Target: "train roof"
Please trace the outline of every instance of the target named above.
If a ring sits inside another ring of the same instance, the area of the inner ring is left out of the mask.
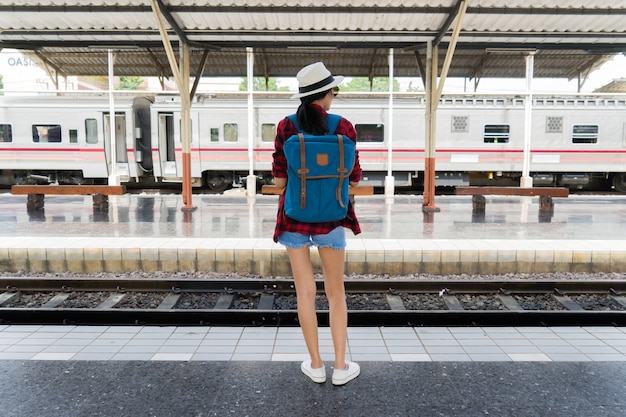
[[[108,110],[109,95],[93,95],[77,94],[51,95],[39,94],[37,95],[12,95],[0,96],[0,107],[53,107],[60,104],[67,107],[74,106],[78,108],[92,107],[103,108],[103,102]],[[130,96],[123,96],[121,97],[114,97],[114,104],[118,109],[122,106],[127,107],[131,106],[135,98]]]

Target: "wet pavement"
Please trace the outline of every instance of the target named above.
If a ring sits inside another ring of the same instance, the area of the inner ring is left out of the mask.
[[[46,196],[44,210],[26,211],[26,196],[0,195],[0,235],[8,238],[0,242],[0,271],[96,273],[134,271],[189,271],[233,272],[269,276],[291,276],[285,249],[272,241],[278,197],[261,195],[250,197],[234,192],[226,195],[195,195],[192,203],[197,209],[185,213],[180,195],[137,195],[111,196],[108,210],[94,210],[90,196]],[[420,273],[449,274],[488,274],[564,272],[626,272],[626,196],[607,196],[574,196],[554,200],[554,210],[548,213],[540,211],[537,197],[488,197],[485,213],[474,213],[470,196],[440,196],[435,200],[440,212],[425,214],[421,211],[422,196],[397,196],[390,200],[380,196],[356,196],[356,208],[363,232],[358,237],[348,233],[346,256],[346,273],[401,275]],[[314,251],[315,269],[321,267]]]
[[[626,234],[626,195],[584,196],[572,195],[567,198],[555,198],[553,215],[545,216],[539,212],[538,197],[487,196],[485,215],[472,214],[471,196],[436,196],[436,204],[441,211],[427,215],[421,212],[422,196],[396,196],[391,203],[381,196],[356,196],[356,210],[363,232],[357,236],[348,235],[349,239],[498,239],[516,240],[537,239],[562,240],[622,240]],[[235,193],[224,195],[194,195],[192,203],[198,208],[193,213],[183,213],[181,195],[137,195],[111,196],[109,211],[94,212],[90,196],[46,196],[44,210],[26,213],[26,196],[0,195],[0,236],[97,236],[120,237],[266,238],[271,239],[276,216],[277,196],[258,195],[252,198]]]

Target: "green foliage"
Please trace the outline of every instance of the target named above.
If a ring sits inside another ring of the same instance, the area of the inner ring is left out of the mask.
[[[142,84],[144,80],[140,77],[135,77],[121,76],[120,79],[120,84],[114,88],[117,90],[137,90],[138,87]]]
[[[354,92],[363,92],[367,91],[376,92],[389,92],[389,77],[376,77],[371,84],[368,78],[364,77],[354,77],[346,84],[340,84],[340,90]],[[393,91],[398,92],[400,88],[398,80],[394,79]]]
[[[289,88],[286,86],[279,86],[276,78],[271,77],[267,80],[263,77],[253,77],[253,91],[289,91]],[[239,86],[239,91],[248,91],[248,77],[242,79],[242,81]]]

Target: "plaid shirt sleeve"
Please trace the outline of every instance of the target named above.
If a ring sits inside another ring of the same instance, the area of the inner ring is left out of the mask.
[[[284,193],[279,197],[279,201],[276,225],[274,232],[273,240],[278,243],[278,236],[285,231],[299,233],[307,235],[325,234],[340,226],[348,228],[356,235],[362,232],[351,201],[349,204],[346,218],[338,221],[328,222],[311,223],[299,222],[288,217],[284,212]],[[298,132],[294,125],[288,118],[284,118],[278,123],[275,141],[275,149],[273,154],[272,175],[277,178],[287,178],[287,162],[283,148],[284,142],[290,137]],[[342,117],[338,126],[334,133],[345,135],[352,139],[356,142],[356,132],[351,122]],[[354,167],[349,179],[355,182],[360,181],[362,175],[362,171],[359,161],[359,154],[357,149]],[[320,106],[319,108],[322,113],[327,114]]]

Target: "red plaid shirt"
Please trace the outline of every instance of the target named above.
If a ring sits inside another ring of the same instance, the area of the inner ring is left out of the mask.
[[[278,237],[281,233],[286,231],[309,235],[325,234],[340,226],[348,228],[356,235],[361,233],[360,226],[356,217],[353,205],[349,204],[346,218],[338,221],[313,223],[306,223],[297,221],[286,216],[284,212],[284,193],[280,196],[279,201],[276,225],[273,238],[274,242],[278,242]],[[272,175],[277,178],[287,178],[287,161],[283,149],[284,142],[293,135],[299,133],[295,126],[288,118],[285,118],[278,123],[275,141],[275,149],[273,156]],[[337,128],[334,133],[345,135],[352,139],[356,138],[356,132],[352,124],[346,119],[342,117]],[[353,182],[357,182],[361,180],[362,172],[359,162],[359,153],[356,151],[355,163],[352,171],[349,180]],[[326,116],[326,112],[321,106],[313,105]]]

